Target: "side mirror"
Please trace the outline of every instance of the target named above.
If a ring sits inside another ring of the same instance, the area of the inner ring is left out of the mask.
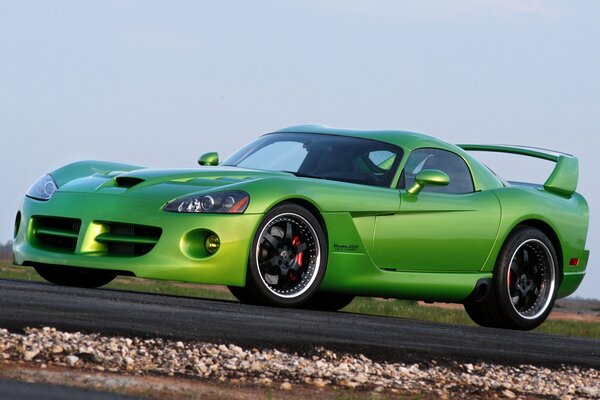
[[[415,182],[411,187],[407,189],[407,192],[413,195],[419,194],[422,189],[426,186],[445,186],[449,184],[449,176],[445,173],[439,170],[431,169],[419,171],[415,177]]]
[[[217,166],[219,163],[219,156],[217,152],[210,152],[204,154],[200,156],[198,160],[198,164],[202,166]]]

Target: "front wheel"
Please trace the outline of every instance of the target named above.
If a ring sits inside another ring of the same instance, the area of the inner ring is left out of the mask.
[[[259,303],[269,305],[289,307],[301,306],[316,293],[324,276],[327,264],[327,244],[323,230],[315,216],[303,207],[293,204],[284,204],[277,206],[267,213],[259,226],[254,238],[249,261],[246,288]]]
[[[247,304],[258,304],[256,299],[251,290],[246,287],[227,286],[230,292],[240,303]]]
[[[493,327],[524,330],[534,329],[546,320],[553,306],[558,288],[558,259],[553,244],[543,232],[531,227],[518,227],[509,237],[505,243],[499,256],[494,271],[492,286],[487,296],[482,301],[470,301],[465,304],[465,308],[470,317],[479,325]]]
[[[94,288],[106,285],[112,281],[116,276],[115,274],[97,270],[72,267],[66,267],[51,265],[39,265],[34,267],[38,274],[47,281],[56,285],[87,288]]]

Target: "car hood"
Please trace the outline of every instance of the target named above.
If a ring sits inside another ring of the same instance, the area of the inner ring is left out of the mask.
[[[208,192],[221,189],[228,190],[236,189],[245,183],[275,176],[294,176],[289,173],[252,170],[234,167],[203,167],[195,169],[139,169],[125,172],[121,171],[108,171],[96,172],[87,176],[74,179],[59,186],[59,192],[95,193],[119,196],[131,196],[168,201],[177,197],[194,193]]]

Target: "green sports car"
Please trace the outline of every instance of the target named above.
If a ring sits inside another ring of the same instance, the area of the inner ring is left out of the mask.
[[[575,157],[551,151],[513,146],[453,145],[426,135],[401,131],[361,131],[310,125],[292,127],[263,135],[220,163],[216,152],[200,156],[198,168],[160,170],[125,164],[93,161],[75,162],[41,177],[29,190],[16,217],[13,248],[16,264],[33,266],[42,277],[55,284],[85,287],[100,287],[120,275],[226,285],[241,302],[337,311],[359,295],[462,303],[473,321],[484,326],[530,330],[545,321],[556,298],[573,294],[585,275],[589,252],[585,247],[589,218],[587,202],[576,191],[579,164]],[[475,151],[505,152],[554,161],[556,166],[544,184],[506,182],[469,154]]]

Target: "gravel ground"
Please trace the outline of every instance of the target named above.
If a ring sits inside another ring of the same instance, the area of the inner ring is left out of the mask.
[[[293,390],[296,385],[321,389],[334,387],[383,393],[403,393],[443,398],[469,396],[485,398],[497,397],[508,398],[553,398],[566,400],[577,398],[600,399],[600,370],[566,366],[550,369],[527,365],[512,366],[477,363],[438,362],[431,360],[420,364],[378,363],[362,355],[340,354],[324,349],[316,349],[310,354],[303,355],[286,353],[275,350],[244,349],[234,345],[172,341],[160,339],[143,339],[63,332],[52,328],[35,329],[29,328],[23,333],[12,333],[0,328],[0,359],[5,363],[24,362],[38,365],[42,368],[57,366],[135,375],[153,375],[182,376],[209,381],[213,380],[240,385],[253,385],[276,388],[283,391]]]

